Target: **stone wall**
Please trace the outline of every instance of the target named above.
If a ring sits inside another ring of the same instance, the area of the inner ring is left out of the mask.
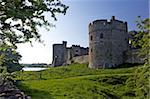
[[[127,51],[123,57],[124,61],[123,59],[123,63],[139,64],[143,64],[144,63],[144,59],[139,57],[138,54],[138,50],[137,49],[134,49]],[[85,63],[89,63],[89,55],[81,55],[83,56],[78,56],[74,57],[70,60],[67,61],[67,64],[76,63],[81,63],[79,64]]]
[[[16,87],[13,83],[14,82],[9,81],[5,81],[5,83],[1,78],[0,76],[0,99],[31,99],[31,97],[24,94],[24,92],[23,92]]]
[[[90,56],[86,55],[82,55],[84,56],[77,56],[72,58],[71,61],[74,63],[80,63],[80,64],[84,63],[88,63],[89,62],[88,57]]]
[[[78,56],[87,55],[88,53],[88,48],[81,47],[80,45],[72,45],[70,48],[71,53],[70,53],[72,57],[71,58]]]
[[[65,41],[64,40],[62,44],[53,44],[53,60],[52,65],[53,67],[58,66],[66,65],[72,63],[72,58],[79,56],[86,55],[88,55],[88,48],[80,47],[80,45],[72,45],[71,47],[67,47],[67,42]]]
[[[66,43],[64,40],[62,44],[54,44],[53,47],[53,59],[52,66],[61,66],[66,62],[67,58],[67,50],[66,45],[67,41]]]
[[[138,63],[140,64],[144,63],[144,59],[138,56],[138,53],[139,49],[132,49],[130,50],[125,53],[124,62],[127,63],[132,63],[130,64]]]
[[[116,20],[114,16],[112,16],[111,20],[104,20],[106,19],[100,20],[96,20],[90,23],[89,26],[89,48],[80,47],[80,45],[73,45],[70,47],[65,47],[67,46],[67,42],[63,41],[63,44],[54,44],[53,49],[53,65],[56,66],[60,66],[70,64],[74,62],[79,63],[83,63],[88,62],[90,68],[107,68],[114,67],[120,65],[124,63],[143,63],[143,59],[142,59],[138,56],[136,52],[137,52],[129,43],[130,39],[133,39],[134,34],[137,34],[134,32],[129,32],[128,34],[128,29],[127,22]],[[86,56],[89,55],[89,57]]]
[[[113,18],[109,21],[105,20],[99,20],[93,21],[93,22],[89,24],[89,67],[92,68],[108,68],[110,67],[119,65],[123,63],[123,52],[127,50],[128,48],[128,43],[127,22],[120,21],[115,19],[115,17],[111,17]]]

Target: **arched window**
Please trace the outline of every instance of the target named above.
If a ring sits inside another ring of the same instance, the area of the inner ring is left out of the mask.
[[[103,38],[103,34],[101,32],[100,37],[101,40]]]

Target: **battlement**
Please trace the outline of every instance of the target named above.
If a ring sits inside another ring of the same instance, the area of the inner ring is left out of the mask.
[[[104,20],[96,20],[90,23],[89,26],[89,27],[99,25],[104,25],[108,23],[108,21],[103,19]]]
[[[94,21],[89,24],[89,33],[93,32],[94,31],[105,29],[108,29],[106,30],[116,27],[118,27],[118,29],[122,30],[120,29],[125,30],[127,27],[127,22],[122,21],[118,20],[115,19],[115,16],[111,16],[113,17],[109,20],[104,19],[98,20],[96,20]]]
[[[62,46],[64,44],[53,44],[53,46]]]
[[[61,44],[57,43],[58,44],[53,44],[53,46],[61,46],[65,45],[66,46],[67,45],[67,41],[62,41],[62,43]]]
[[[82,49],[89,49],[89,47],[84,48],[86,47],[79,47]]]
[[[74,49],[75,48],[85,49],[86,50],[90,48],[86,47],[82,47],[79,45],[72,45],[70,48]]]
[[[72,47],[80,47],[80,45],[72,45]]]

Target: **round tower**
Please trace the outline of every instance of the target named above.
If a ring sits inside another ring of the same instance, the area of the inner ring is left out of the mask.
[[[118,65],[123,63],[123,54],[127,49],[128,42],[127,41],[127,23],[125,23],[121,21],[115,20],[115,19],[114,15],[111,20],[109,22],[106,20],[96,20],[89,24],[89,67],[92,68],[107,68]]]
[[[92,68],[103,68],[105,55],[106,47],[105,48],[105,43],[107,43],[107,38],[108,38],[107,34],[109,33],[107,33],[109,30],[109,28],[107,24],[107,20],[96,20],[89,24],[89,67]]]

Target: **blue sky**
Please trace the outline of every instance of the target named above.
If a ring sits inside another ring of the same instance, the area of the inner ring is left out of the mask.
[[[33,42],[33,47],[30,46],[30,44],[22,44],[18,45],[18,50],[22,56],[21,64],[22,63],[48,63],[48,64],[52,62],[52,44],[57,43],[62,43],[62,41],[67,41],[68,43],[68,47],[72,45],[72,44],[76,45],[80,45],[84,47],[88,47],[88,24],[93,21],[99,19],[106,19],[110,20],[111,16],[116,16],[116,19],[129,22],[128,23],[128,29],[131,30],[136,29],[135,21],[137,18],[137,16],[141,16],[142,19],[150,17],[149,16],[149,7],[150,1],[148,0],[62,0],[63,3],[69,6],[69,8],[66,15],[57,15],[58,21],[54,22],[49,16],[51,16],[47,13],[45,14],[47,19],[51,22],[57,26],[49,31],[47,31],[43,28],[39,28],[39,32],[42,36],[41,40],[45,40],[44,41],[45,46],[42,44],[35,42]]]

